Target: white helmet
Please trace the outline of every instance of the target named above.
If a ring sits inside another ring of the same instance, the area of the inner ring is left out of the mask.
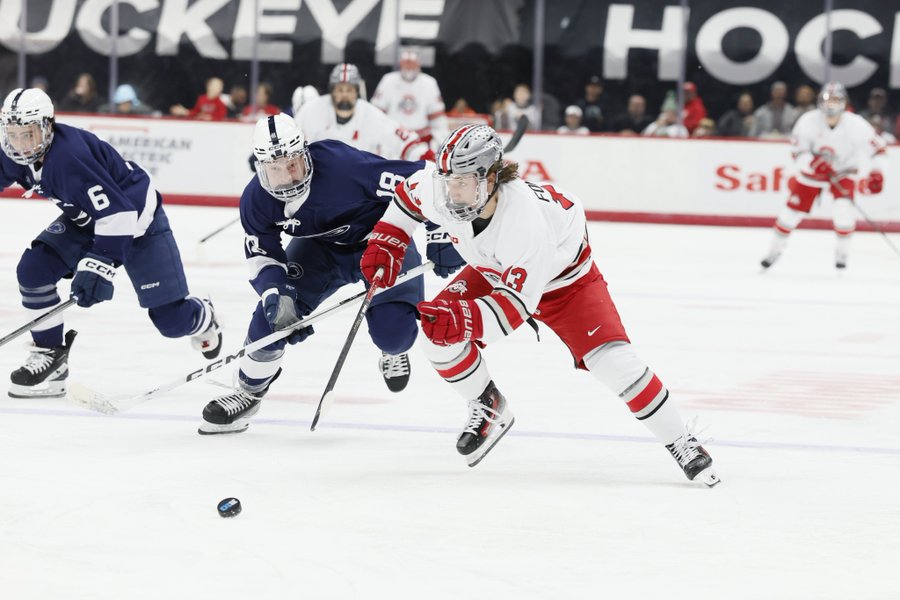
[[[818,96],[817,107],[829,117],[841,115],[846,108],[848,98],[846,89],[844,85],[838,82],[828,82],[822,88]]]
[[[261,185],[271,195],[285,202],[304,200],[308,196],[313,172],[313,166],[305,137],[294,119],[282,113],[259,119],[255,127],[253,152],[258,161],[256,172]]]
[[[53,137],[54,108],[51,100],[45,92],[36,88],[17,88],[7,95],[0,110],[0,137],[2,137],[2,150],[7,156],[18,164],[27,165],[37,162],[45,155],[49,148]]]
[[[319,96],[318,92],[315,87],[309,85],[304,86],[299,86],[293,91],[291,104],[295,118],[299,113],[302,106]]]
[[[503,150],[502,143],[497,133],[490,126],[469,124],[458,128],[449,135],[439,149],[436,161],[437,168],[434,174],[436,208],[444,215],[461,222],[471,221],[480,215],[495,190],[497,185],[488,194],[487,185],[487,177],[492,167],[502,165]]]

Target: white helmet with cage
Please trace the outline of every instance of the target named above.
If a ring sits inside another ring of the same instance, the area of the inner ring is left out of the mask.
[[[502,166],[503,146],[498,134],[489,126],[468,124],[454,130],[445,140],[438,151],[434,176],[436,209],[444,215],[455,221],[464,222],[472,221],[479,216],[496,189],[497,182],[489,193],[487,187],[487,177],[492,168]]]
[[[305,137],[294,119],[281,113],[260,119],[255,126],[253,141],[253,152],[258,161],[256,170],[261,186],[274,197],[285,202],[305,200],[309,193],[313,170],[313,166]]]
[[[17,88],[7,95],[0,110],[0,138],[2,138],[2,150],[12,160],[19,164],[28,165],[40,161],[49,149],[53,137],[54,107],[48,95],[38,88]]]
[[[828,82],[822,87],[818,97],[817,106],[826,116],[833,117],[841,115],[846,108],[848,96],[845,86],[838,82]]]

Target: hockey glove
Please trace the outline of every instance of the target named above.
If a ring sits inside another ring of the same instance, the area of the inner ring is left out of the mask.
[[[829,181],[835,177],[836,173],[833,167],[826,157],[821,156],[814,157],[809,166],[811,173],[807,173],[806,175],[813,179],[821,181]]]
[[[421,315],[422,329],[427,338],[435,344],[441,346],[446,346],[462,342],[475,341],[483,336],[483,324],[480,309],[474,300],[436,300],[417,303],[417,307]]]
[[[426,250],[427,258],[435,264],[434,273],[442,278],[446,278],[451,274],[460,269],[465,263],[452,244],[449,233],[440,228],[435,225],[429,224],[426,238],[427,242]]]
[[[289,327],[311,312],[303,303],[298,302],[296,289],[291,284],[283,283],[265,291],[261,296],[261,300],[265,316],[273,331],[279,331]],[[285,338],[288,343],[293,344],[301,342],[314,333],[312,326],[298,328]]]
[[[410,237],[402,229],[380,220],[373,229],[369,237],[368,244],[361,258],[360,267],[363,276],[368,282],[372,283],[379,268],[383,268],[382,287],[391,287],[395,282],[402,264],[403,258],[410,242]]]
[[[870,193],[874,194],[878,194],[882,192],[883,188],[883,174],[879,171],[872,171],[866,181],[866,185]]]
[[[113,283],[116,267],[110,259],[89,252],[77,265],[76,272],[70,288],[71,295],[77,299],[77,305],[84,307],[89,307],[100,302],[112,299],[114,291]]]

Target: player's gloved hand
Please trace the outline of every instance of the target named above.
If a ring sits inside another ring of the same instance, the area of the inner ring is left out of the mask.
[[[883,188],[883,174],[879,171],[872,171],[869,175],[866,181],[866,185],[870,193],[874,194],[878,194],[882,192]]]
[[[113,280],[116,271],[116,267],[112,260],[89,252],[77,265],[76,272],[71,285],[70,294],[77,299],[77,305],[84,307],[89,307],[100,302],[112,299],[114,291]]]
[[[811,174],[808,175],[815,179],[823,181],[829,181],[835,177],[836,173],[833,167],[826,157],[822,156],[815,156],[810,164]]]
[[[422,329],[427,338],[437,345],[443,346],[480,339],[483,334],[483,325],[480,309],[474,300],[436,300],[420,302],[417,307],[421,315]]]
[[[379,268],[383,268],[382,280],[382,287],[389,287],[394,285],[402,264],[403,258],[410,242],[410,237],[402,229],[380,220],[373,229],[369,237],[368,244],[361,258],[360,267],[363,276],[368,282],[372,283]]]
[[[451,274],[460,269],[466,263],[453,246],[449,234],[441,228],[432,224],[426,226],[429,230],[426,235],[427,243],[426,250],[427,258],[435,264],[434,273],[443,278],[447,278]]]
[[[289,327],[311,312],[306,305],[298,301],[296,289],[291,284],[281,283],[265,291],[261,297],[261,301],[266,319],[275,332]],[[314,333],[312,326],[296,328],[285,340],[292,345],[301,342]]]

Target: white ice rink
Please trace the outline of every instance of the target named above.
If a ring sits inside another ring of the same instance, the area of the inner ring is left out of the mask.
[[[638,352],[658,374],[687,418],[698,415],[723,484],[708,490],[688,482],[667,453],[612,395],[588,374],[574,371],[567,350],[545,327],[539,344],[527,326],[485,352],[492,374],[518,416],[513,430],[476,469],[469,469],[453,448],[466,408],[414,348],[412,382],[401,395],[388,392],[376,367],[378,353],[362,328],[337,385],[335,403],[314,434],[308,425],[351,322],[352,309],[316,325],[316,335],[287,353],[282,374],[246,434],[208,437],[196,435],[202,407],[222,389],[195,381],[118,417],[97,416],[63,400],[0,400],[0,598],[6,600],[315,599],[540,599],[893,600],[900,596],[900,262],[877,234],[857,234],[846,274],[834,271],[832,233],[797,231],[779,264],[762,276],[757,265],[769,242],[769,230],[595,223],[591,225],[592,247]],[[67,312],[67,325],[81,332],[71,351],[71,379],[108,394],[138,394],[205,364],[186,341],[159,337],[122,273],[113,302]],[[181,247],[192,292],[211,295],[224,322],[226,352],[240,348],[255,298],[246,278],[239,227],[233,227],[198,251],[197,240],[237,214],[235,209],[171,207],[166,208]],[[27,243],[59,213],[46,202],[0,200],[0,335],[24,323],[14,266]],[[3,377],[25,358],[24,337],[0,349]],[[229,521],[218,516],[215,503],[228,495],[241,498],[244,513]],[[440,281],[430,275],[427,290],[435,293]]]

